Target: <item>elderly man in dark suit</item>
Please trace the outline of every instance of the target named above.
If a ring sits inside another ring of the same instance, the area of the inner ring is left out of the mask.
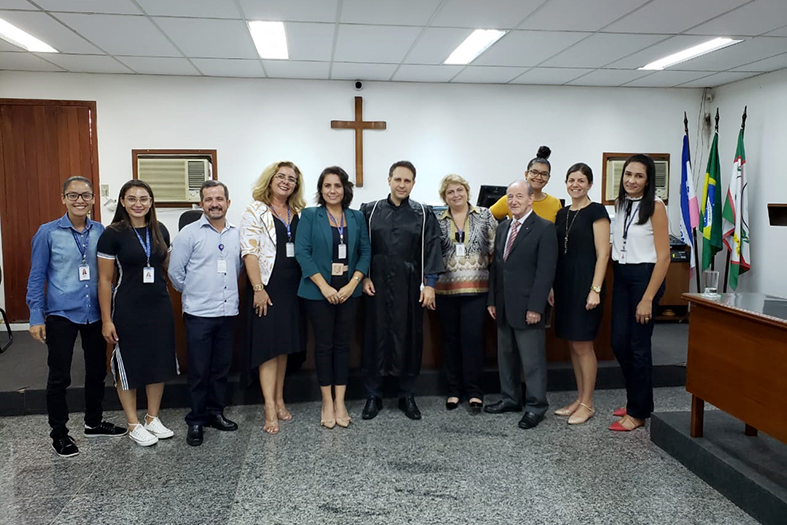
[[[508,206],[514,217],[499,224],[496,237],[493,264],[490,273],[488,311],[498,325],[498,361],[502,400],[484,408],[487,413],[501,413],[521,410],[520,363],[524,370],[526,387],[525,398],[525,413],[519,423],[519,428],[528,429],[537,426],[543,419],[548,406],[546,395],[547,367],[545,348],[545,323],[544,314],[555,274],[558,247],[555,228],[552,223],[539,217],[532,211],[533,189],[527,181],[519,180],[508,186],[507,193]]]

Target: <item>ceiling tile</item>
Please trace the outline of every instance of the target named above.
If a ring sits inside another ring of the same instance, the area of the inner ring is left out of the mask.
[[[512,84],[529,84],[552,85],[560,85],[568,82],[594,70],[586,69],[578,68],[574,69],[558,68],[533,68],[511,81]]]
[[[625,84],[626,87],[673,87],[683,83],[689,82],[713,74],[706,71],[668,71],[655,71],[648,75]]]
[[[20,52],[24,51],[23,49],[19,47],[9,43],[2,39],[0,39],[0,52]]]
[[[161,56],[182,56],[177,50],[151,22],[147,17],[141,16],[99,15],[74,14],[56,14],[55,16],[62,21],[108,53],[114,55]]]
[[[35,0],[35,3],[43,9],[48,11],[65,12],[93,13],[112,14],[141,14],[140,9],[130,0]]]
[[[639,78],[649,74],[649,71],[599,69],[567,83],[567,85],[584,86],[618,86]]]
[[[715,87],[744,79],[753,76],[759,75],[761,73],[751,72],[722,72],[705,77],[697,80],[682,84],[678,87],[694,87],[698,88]]]
[[[275,78],[316,79],[328,79],[329,75],[329,62],[297,62],[285,60],[264,60],[263,64],[268,77]]]
[[[265,77],[262,67],[259,60],[199,58],[196,58],[191,60],[194,65],[205,75],[209,76],[228,77]]]
[[[49,63],[42,59],[28,52],[0,52],[0,70],[40,71],[62,71],[61,68]]]
[[[519,27],[523,29],[575,31],[596,31],[616,20],[647,2],[649,0],[599,0],[587,1],[565,0],[551,0],[543,5],[526,19]]]
[[[389,0],[343,0],[340,22],[345,23],[391,25],[414,25],[421,26],[426,25],[440,3],[440,0],[397,0],[393,2]]]
[[[47,43],[62,53],[72,53],[101,54],[100,50],[47,14],[42,12],[20,11],[0,11],[0,17]]]
[[[756,37],[676,65],[670,68],[676,70],[696,70],[721,71],[741,66],[759,60],[780,54],[787,51],[787,40],[781,38],[765,37]]]
[[[157,17],[153,19],[166,34],[187,57],[216,58],[243,58],[252,59],[258,57],[255,47],[246,23],[240,20],[229,20]]]
[[[394,64],[371,64],[349,63],[334,63],[331,72],[331,78],[339,80],[373,80],[386,81],[390,79],[397,66]]]
[[[315,23],[308,23],[286,22],[285,27],[289,56],[290,60],[313,61],[330,61],[333,44],[333,39],[335,28],[335,24]]]
[[[768,33],[764,36],[783,37],[787,37],[787,25],[783,27],[774,31]]]
[[[404,62],[411,64],[442,64],[459,44],[461,44],[473,31],[469,29],[441,28],[426,28],[421,34],[412,49],[411,49]]]
[[[268,0],[264,1],[256,0],[239,0],[247,20],[288,21],[327,22],[336,22],[337,0]]]
[[[660,35],[643,35],[609,34],[597,33],[587,38],[576,45],[539,65],[551,67],[600,67],[613,62],[625,56],[645,48],[665,38]]]
[[[709,40],[707,36],[689,36],[679,35],[664,40],[642,50],[625,57],[608,65],[608,67],[622,69],[635,69],[665,57]],[[695,66],[694,70],[698,70]]]
[[[339,27],[334,60],[342,62],[391,63],[400,63],[420,32],[420,28],[410,27],[395,27],[352,25],[341,24]]]
[[[762,60],[754,62],[732,69],[732,71],[757,72],[769,72],[787,68],[787,53],[784,53]]]
[[[787,3],[783,0],[758,0],[689,30],[687,33],[720,36],[746,35],[751,36],[763,34],[778,28],[787,24]]]
[[[401,65],[392,79],[395,81],[426,82],[447,82],[461,71],[466,66],[454,65]]]
[[[473,83],[506,83],[522,74],[528,68],[514,67],[478,66],[468,66],[455,77],[450,82]]]
[[[522,20],[542,4],[545,0],[497,0],[493,2],[483,2],[476,0],[445,0],[431,24],[433,26],[474,28],[485,29],[510,29],[517,26]]]
[[[90,73],[127,74],[134,72],[111,57],[106,55],[75,55],[53,54],[45,54],[40,56],[71,72],[80,73]]]
[[[234,0],[136,0],[146,13],[152,16],[173,16],[182,17],[240,19],[241,15]]]
[[[689,2],[678,0],[654,0],[641,8],[609,25],[603,29],[609,32],[676,34],[746,3],[751,0],[693,0]]]
[[[38,10],[38,8],[34,6],[25,0],[0,0],[0,9],[11,9],[34,10]]]
[[[163,75],[192,75],[196,76],[200,74],[189,62],[186,58],[141,57],[129,57],[119,57],[118,59],[125,64],[138,73],[142,74]]]
[[[488,49],[472,63],[476,65],[523,66],[535,66],[539,64],[583,39],[591,35],[591,33],[577,32],[523,31],[519,30],[510,32]]]

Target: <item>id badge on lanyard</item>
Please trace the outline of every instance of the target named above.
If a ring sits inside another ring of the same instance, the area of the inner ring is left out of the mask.
[[[223,255],[224,244],[220,243],[218,246],[220,252],[219,257],[217,263],[217,273],[223,274],[227,274],[227,262]]]
[[[455,243],[456,256],[459,257],[465,257],[466,255],[466,248],[464,244],[465,243]]]
[[[133,227],[132,229],[137,237],[145,253],[146,259],[146,265],[143,269],[143,284],[151,284],[155,282],[155,269],[151,266],[150,261],[151,249],[149,229],[146,226],[145,231],[146,236],[144,243],[138,232]]]
[[[90,281],[90,268],[86,261],[87,250],[89,239],[90,229],[87,229],[84,237],[84,241],[80,243],[80,237],[72,229],[72,235],[76,243],[81,256],[81,263],[78,268],[78,277],[79,281]]]

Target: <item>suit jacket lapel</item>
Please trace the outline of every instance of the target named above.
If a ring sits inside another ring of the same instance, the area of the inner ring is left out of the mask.
[[[533,225],[535,221],[535,212],[532,212],[520,227],[515,240],[511,248],[511,253],[522,243],[524,238],[529,234],[532,229]]]
[[[317,222],[317,226],[323,234],[326,241],[327,250],[332,261],[333,255],[332,247],[333,243],[333,238],[330,224],[328,224],[326,207],[322,206],[318,208],[315,218]]]
[[[348,265],[352,268],[354,267],[354,260],[353,255],[356,251],[356,244],[355,246],[356,239],[359,229],[356,219],[356,214],[349,207],[345,212],[347,226],[347,241],[346,239],[348,253],[347,254]]]

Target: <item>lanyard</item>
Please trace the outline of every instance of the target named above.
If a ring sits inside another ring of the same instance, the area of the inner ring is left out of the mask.
[[[220,254],[223,258],[223,253],[224,247],[225,247],[223,243],[220,243],[218,246],[219,252],[220,250]]]
[[[272,212],[286,227],[287,232],[288,242],[291,242],[292,238],[291,233],[291,211],[289,206],[287,206],[287,221],[285,222],[279,215],[271,205],[270,208]]]
[[[454,218],[452,213],[449,208],[449,215],[454,225],[455,229],[455,238],[457,242],[464,242],[465,238],[465,228],[468,222],[470,213],[469,206],[468,207],[468,211],[465,218],[462,228],[460,229]]]
[[[632,201],[628,201],[626,213],[624,218],[623,231],[623,238],[624,242],[627,241],[628,231],[636,216],[640,206],[640,201],[637,201],[637,207],[633,210],[631,209]]]
[[[137,237],[139,241],[142,246],[146,256],[147,261],[146,266],[150,267],[150,262],[151,250],[149,230],[146,226],[145,231],[146,234],[144,243],[136,229],[132,227],[132,229]]]
[[[86,227],[86,230],[84,234],[83,243],[80,242],[81,235],[76,232],[72,229],[71,232],[77,246],[81,255],[82,261],[83,266],[86,261],[86,256],[87,248],[89,240],[90,229]]]
[[[340,235],[340,244],[344,244],[343,240],[344,224],[344,215],[342,212],[341,217],[341,224],[337,221],[333,215],[326,209],[326,211],[333,222],[337,227],[339,235]]]

